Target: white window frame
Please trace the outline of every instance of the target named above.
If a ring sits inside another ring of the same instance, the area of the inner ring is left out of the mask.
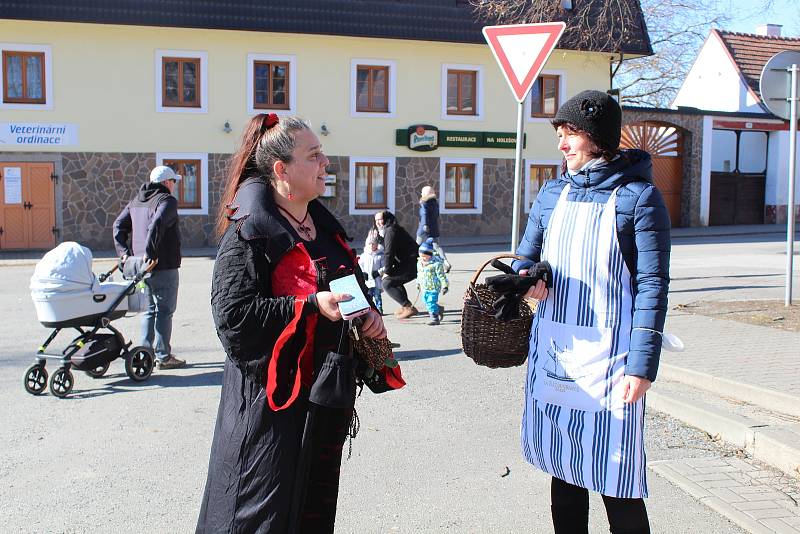
[[[530,213],[533,200],[530,184],[531,180],[531,165],[550,166],[555,166],[559,170],[561,165],[561,160],[541,160],[535,159],[533,160],[525,160],[525,178],[524,201],[524,213]],[[557,170],[557,174],[561,171]]]
[[[442,64],[441,77],[441,119],[446,120],[475,121],[482,121],[484,117],[483,92],[483,65],[453,64]],[[476,71],[476,115],[449,114],[447,110],[447,76],[448,70],[459,70]]]
[[[439,187],[440,195],[439,199],[440,203],[440,213],[455,214],[482,214],[483,185],[483,158],[466,158],[440,157],[440,178]],[[446,165],[451,163],[458,164],[475,164],[475,174],[474,178],[475,184],[474,190],[475,198],[475,208],[446,208],[446,191],[445,187],[446,181]]]
[[[174,50],[165,50],[159,49],[155,51],[155,92],[156,112],[161,113],[208,113],[208,52],[200,51]],[[162,98],[163,92],[163,82],[162,61],[164,57],[172,57],[192,59],[199,59],[201,72],[200,81],[201,88],[200,95],[200,107],[181,107],[163,106]]]
[[[556,104],[556,111],[560,108],[566,100],[566,71],[560,70],[544,70],[539,74],[546,75],[559,76],[559,80],[558,91],[559,91],[558,100]],[[552,117],[531,117],[532,101],[532,91],[530,91],[525,101],[525,111],[524,111],[527,123],[545,123],[549,124],[553,119]]]
[[[351,65],[350,88],[350,113],[351,117],[368,117],[391,118],[396,117],[397,111],[396,101],[397,99],[397,70],[396,61],[371,58],[351,58]],[[389,73],[388,89],[389,91],[388,112],[361,112],[357,111],[356,92],[357,68],[360,65],[388,67]]]
[[[274,113],[280,116],[295,115],[297,110],[296,91],[297,86],[296,79],[296,56],[292,55],[273,55],[265,54],[251,53],[247,55],[247,71],[246,75],[247,83],[247,110],[249,114],[253,115],[266,112],[270,113]],[[290,105],[288,109],[279,109],[255,108],[254,81],[254,63],[258,61],[279,62],[287,62],[289,65],[289,92],[288,97],[290,101]]]
[[[54,110],[53,95],[52,54],[52,47],[49,45],[42,45],[19,43],[0,43],[0,52],[4,51],[25,52],[35,52],[44,53],[45,61],[45,103],[4,103],[2,93],[5,87],[5,70],[0,67],[0,109]]]
[[[373,208],[356,208],[356,164],[361,163],[380,163],[387,164],[387,188],[386,192],[387,198],[387,211],[395,212],[395,177],[396,161],[395,157],[387,158],[351,156],[349,160],[349,186],[348,213],[351,215],[369,215],[374,214],[376,210]]]
[[[208,215],[208,192],[209,188],[208,163],[208,153],[162,152],[156,153],[156,165],[164,165],[164,160],[200,160],[201,184],[199,184],[201,195],[201,208],[178,208],[179,215]]]

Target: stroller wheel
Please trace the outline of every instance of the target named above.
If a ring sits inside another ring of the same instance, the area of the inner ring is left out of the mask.
[[[38,395],[44,392],[47,386],[48,374],[44,366],[39,364],[35,364],[28,368],[24,377],[24,385],[27,392],[34,395]]]
[[[138,346],[131,349],[128,353],[125,359],[125,367],[127,375],[134,381],[143,381],[150,377],[154,368],[155,360],[153,352],[150,348],[142,346]]]
[[[59,398],[64,398],[69,394],[73,387],[74,383],[74,378],[70,370],[63,367],[59,367],[50,378],[50,389],[52,394]]]
[[[105,374],[111,364],[108,362],[98,366],[92,369],[86,370],[85,373],[89,376],[93,378],[101,378]]]

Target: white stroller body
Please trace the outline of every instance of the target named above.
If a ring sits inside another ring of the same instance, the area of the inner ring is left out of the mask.
[[[59,358],[62,364],[50,378],[50,389],[54,395],[63,398],[70,392],[74,383],[71,367],[82,370],[94,378],[101,377],[115,358],[124,357],[126,372],[135,381],[147,380],[152,372],[155,360],[152,349],[148,347],[131,347],[131,343],[110,322],[126,315],[134,315],[146,309],[146,295],[137,286],[148,274],[149,269],[124,282],[107,281],[118,266],[97,277],[92,271],[92,255],[89,249],[74,242],[65,242],[48,252],[37,265],[30,283],[31,295],[39,321],[46,327],[55,329],[36,353],[36,363],[26,371],[24,383],[27,392],[36,395],[43,393],[47,385],[46,358]],[[73,328],[80,334],[59,354],[46,354],[45,350],[62,328]],[[104,329],[111,333],[98,333]]]
[[[134,315],[144,310],[147,301],[144,293],[129,282],[100,281],[92,271],[92,254],[89,249],[74,242],[65,242],[48,252],[37,264],[30,283],[31,294],[39,321],[46,327],[57,328],[80,326],[91,326],[100,315],[106,314],[110,321],[126,315]],[[123,298],[113,310],[109,309],[110,305],[125,292],[129,293],[127,298]]]

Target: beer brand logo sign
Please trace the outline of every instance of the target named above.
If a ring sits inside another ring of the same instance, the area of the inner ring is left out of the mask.
[[[408,145],[409,149],[419,151],[431,151],[436,149],[439,144],[439,131],[435,126],[427,125],[416,125],[408,128]]]

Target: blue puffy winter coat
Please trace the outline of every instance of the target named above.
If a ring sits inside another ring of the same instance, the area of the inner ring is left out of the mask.
[[[439,225],[439,207],[437,198],[434,196],[420,202],[419,215],[419,223],[416,235],[421,236],[437,238],[440,236]],[[427,225],[427,230],[424,229]]]
[[[652,182],[652,162],[649,154],[639,150],[624,150],[621,157],[580,172],[573,176],[566,173],[556,179],[548,181],[541,189],[532,207],[524,235],[517,249],[517,253],[533,261],[514,261],[513,268],[518,271],[540,261],[543,235],[563,188],[569,183],[571,187],[568,197],[569,201],[605,203],[616,187],[620,186],[616,199],[616,214],[617,236],[624,259],[632,277],[634,304],[630,349],[625,374],[655,380],[658,368],[661,346],[661,336],[656,332],[662,332],[666,317],[669,279],[670,242],[670,220],[662,195]]]

